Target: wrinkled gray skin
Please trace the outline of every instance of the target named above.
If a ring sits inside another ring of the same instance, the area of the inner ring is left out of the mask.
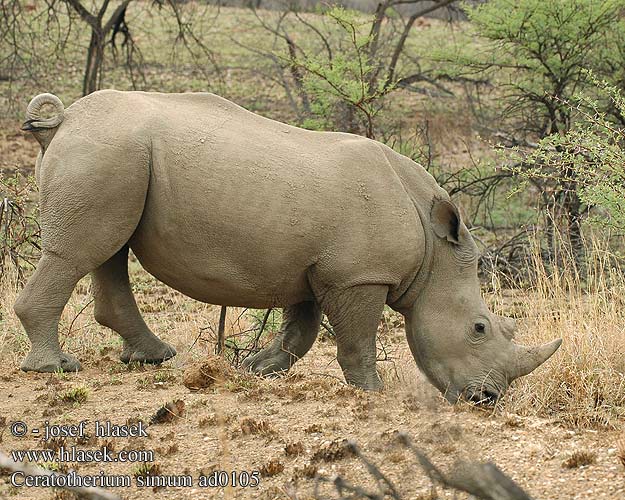
[[[284,307],[284,323],[274,343],[246,361],[246,368],[263,375],[284,372],[314,344],[323,310],[336,331],[337,357],[347,382],[371,391],[382,387],[376,369],[376,330],[385,303],[405,315],[407,338],[417,364],[437,388],[454,403],[460,396],[480,400],[496,400],[514,378],[530,372],[555,352],[560,341],[531,350],[511,343],[514,321],[490,314],[481,297],[476,271],[477,253],[473,240],[447,194],[422,167],[378,142],[348,134],[305,131],[255,115],[215,95],[100,91],[81,99],[65,110],[56,97],[44,93],[31,101],[23,129],[32,131],[42,146],[36,169],[41,201],[42,259],[14,306],[33,346],[21,369],[43,372],[80,369],[79,361],[60,350],[57,329],[60,314],[78,280],[90,272],[94,288],[96,321],[118,332],[124,339],[123,361],[159,363],[175,355],[175,349],[152,334],[140,315],[128,281],[127,258],[130,247],[145,269],[162,281],[192,298],[208,303],[259,308]],[[43,111],[49,104],[55,109],[48,119]]]

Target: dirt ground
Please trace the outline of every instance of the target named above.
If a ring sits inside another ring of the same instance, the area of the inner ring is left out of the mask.
[[[238,374],[214,388],[191,392],[181,382],[184,365],[171,361],[161,367],[126,369],[113,359],[115,352],[108,353],[98,362],[89,363],[81,373],[61,376],[19,372],[15,367],[5,367],[0,377],[1,415],[8,422],[23,420],[31,429],[49,423],[77,424],[82,420],[118,423],[149,419],[163,403],[182,399],[185,411],[171,422],[149,425],[147,438],[113,439],[113,449],[154,449],[160,475],[189,474],[195,478],[215,470],[263,472],[258,488],[205,489],[200,487],[152,489],[139,488],[116,490],[124,499],[159,498],[257,498],[262,499],[313,498],[314,473],[330,477],[339,474],[354,484],[374,486],[364,464],[356,457],[346,456],[340,442],[344,439],[355,440],[362,452],[390,478],[405,499],[456,498],[452,492],[437,489],[438,497],[432,495],[430,483],[409,451],[398,444],[397,432],[406,432],[418,448],[426,452],[432,461],[445,469],[457,458],[494,462],[537,499],[620,499],[625,497],[625,470],[617,457],[617,431],[576,430],[564,428],[551,420],[521,418],[504,412],[448,405],[418,374],[406,349],[397,352],[396,375],[385,362],[387,387],[382,393],[365,393],[342,384],[332,345],[321,341],[286,379],[264,380]],[[135,474],[141,464],[78,464],[67,464],[83,476],[104,470],[106,474]],[[12,489],[5,480],[0,485],[0,497],[34,499],[53,499],[50,489]],[[5,428],[1,445],[2,450],[41,449],[42,441],[31,436],[17,439]],[[87,387],[88,393],[85,403],[60,402],[58,397],[74,387]],[[563,464],[580,450],[596,454],[592,464],[569,468]],[[87,450],[100,447],[108,440],[101,438],[80,445]],[[68,437],[67,446],[76,441]]]
[[[19,130],[19,123],[12,121],[4,121],[0,120],[0,172],[9,173],[17,167],[23,170],[32,171],[34,166],[34,162],[40,149],[39,145],[34,138]]]

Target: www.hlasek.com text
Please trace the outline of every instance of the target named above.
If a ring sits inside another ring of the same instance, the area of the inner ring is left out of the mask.
[[[149,449],[133,450],[121,450],[116,453],[112,451],[106,446],[96,449],[82,449],[72,445],[68,447],[61,445],[57,451],[48,449],[32,450],[17,450],[11,451],[11,456],[15,462],[22,462],[27,461],[35,463],[40,462],[46,463],[55,462],[68,462],[89,463],[98,462],[115,463],[154,462],[154,451]]]

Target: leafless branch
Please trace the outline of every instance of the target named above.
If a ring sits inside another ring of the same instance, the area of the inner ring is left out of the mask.
[[[408,19],[401,35],[396,45],[388,67],[387,77],[385,83],[385,87],[393,85],[396,71],[397,64],[402,53],[410,32],[416,20],[434,11],[451,4],[457,0],[439,0],[439,1],[411,15]]]
[[[445,474],[432,463],[424,453],[413,445],[411,440],[407,434],[403,433],[398,436],[400,440],[415,456],[430,479],[447,487],[466,492],[483,500],[531,500],[530,496],[525,492],[493,463],[480,463],[461,461],[457,461],[449,472]]]

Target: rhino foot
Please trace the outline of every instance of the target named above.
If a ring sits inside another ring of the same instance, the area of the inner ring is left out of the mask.
[[[76,358],[63,352],[56,354],[31,351],[21,364],[21,370],[26,372],[31,371],[45,373],[50,373],[62,371],[65,372],[75,372],[81,370],[81,364]]]
[[[342,367],[344,376],[347,383],[355,386],[366,391],[379,391],[383,390],[383,384],[376,370],[375,365],[371,366],[365,367],[360,366],[345,368],[347,367]]]
[[[177,353],[176,349],[171,345],[161,341],[160,344],[156,345],[152,348],[148,349],[142,348],[135,348],[125,343],[124,349],[120,356],[121,361],[127,364],[133,362],[144,364],[160,364],[169,359],[173,358]]]
[[[282,350],[276,352],[270,348],[261,351],[254,355],[247,358],[243,361],[243,368],[264,377],[273,377],[278,376],[287,372],[292,364],[291,359],[292,355]]]

